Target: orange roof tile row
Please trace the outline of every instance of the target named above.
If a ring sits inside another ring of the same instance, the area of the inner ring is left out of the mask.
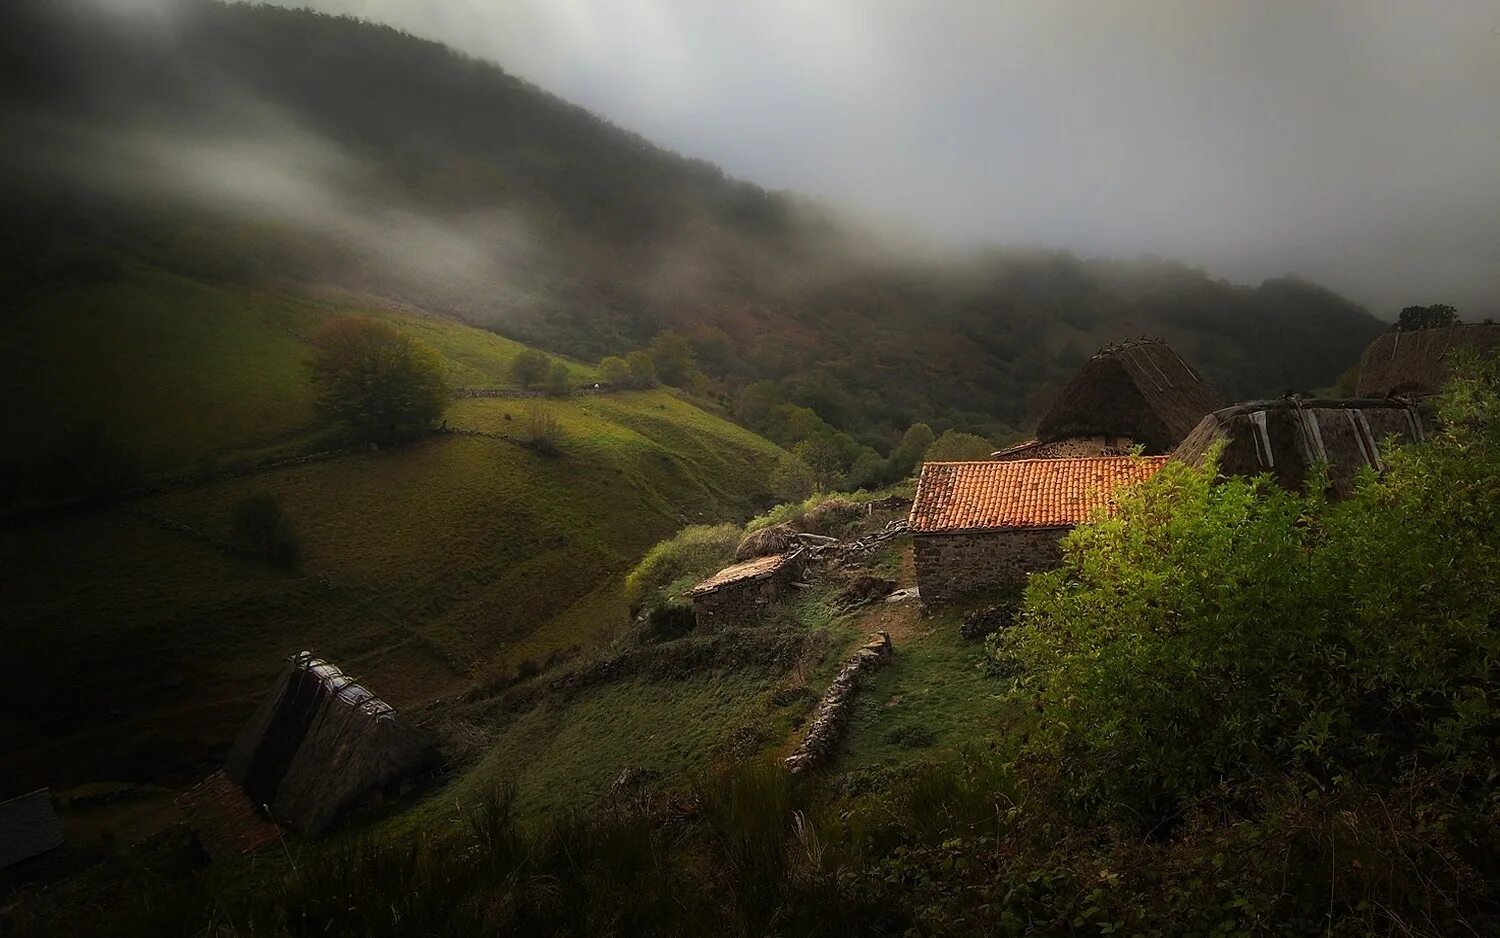
[[[693,596],[711,592],[731,584],[764,577],[776,573],[787,561],[786,557],[779,555],[772,555],[757,558],[730,566],[695,585],[686,595]]]
[[[1014,528],[1071,526],[1088,520],[1096,509],[1114,510],[1113,494],[1117,488],[1151,477],[1167,462],[1167,457],[1133,457],[1129,456],[924,463],[910,518],[910,529],[914,534]]]

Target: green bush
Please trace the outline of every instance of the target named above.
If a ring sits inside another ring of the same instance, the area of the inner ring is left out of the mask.
[[[921,457],[922,461],[970,461],[987,459],[995,448],[991,442],[976,435],[949,429],[936,439],[925,451]]]
[[[1331,504],[1315,479],[1304,493],[1282,491],[1266,478],[1214,480],[1214,471],[1173,464],[1123,499],[1118,518],[1078,528],[1066,539],[1062,569],[1032,578],[1019,624],[992,639],[998,665],[1016,677],[1018,693],[1041,708],[1031,755],[1056,767],[1077,802],[1160,818],[1176,805],[1288,771],[1312,786],[1392,784],[1428,773],[1490,801],[1500,698],[1500,640],[1495,631],[1500,585],[1500,365],[1464,363],[1440,409],[1444,428],[1429,444],[1401,447],[1389,455],[1383,478],[1366,472],[1349,500]]]
[[[741,528],[731,524],[689,526],[652,548],[626,578],[626,592],[632,610],[637,612],[658,596],[668,602],[700,580],[730,564],[741,537]]]
[[[236,542],[258,559],[280,569],[295,569],[300,562],[301,555],[300,542],[293,523],[283,512],[276,496],[269,493],[260,493],[241,498],[233,507],[231,525]]]
[[[550,366],[550,360],[546,354],[534,349],[524,349],[517,354],[511,363],[511,375],[514,381],[523,388],[532,389],[540,387],[548,377]]]

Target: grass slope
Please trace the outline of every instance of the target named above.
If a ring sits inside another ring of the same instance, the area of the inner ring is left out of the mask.
[[[593,639],[626,619],[620,578],[645,550],[686,522],[744,516],[769,500],[765,480],[780,451],[770,443],[662,391],[547,402],[562,424],[561,456],[544,457],[508,439],[528,403],[497,398],[454,402],[449,426],[480,432],[441,434],[406,450],[346,456],[166,491],[101,511],[38,520],[0,530],[7,614],[0,626],[0,677],[19,703],[0,716],[8,750],[0,782],[63,785],[104,778],[149,779],[217,759],[288,653],[307,648],[329,656],[403,708],[459,690],[472,676]],[[322,320],[350,309],[282,294],[247,295],[148,271],[129,281],[89,291],[93,305],[58,295],[5,333],[4,358],[59,377],[60,399],[49,392],[23,415],[34,428],[74,414],[43,409],[69,399],[83,415],[102,415],[164,467],[307,434],[302,339]],[[276,494],[301,535],[305,571],[283,574],[222,551],[213,539],[228,537],[232,505],[258,491]],[[515,344],[457,323],[406,318],[469,383],[502,383]],[[102,321],[112,330],[91,366],[68,366]],[[216,422],[209,401],[240,401],[234,415]],[[201,536],[162,526],[187,525]]]
[[[283,292],[195,280],[141,266],[115,282],[91,286],[43,288],[8,314],[0,331],[0,420],[8,430],[0,442],[0,462],[27,463],[61,428],[76,422],[101,422],[151,470],[195,468],[205,462],[254,455],[307,442],[313,405],[305,370],[309,338],[331,317],[362,314],[388,320],[440,352],[450,384],[461,387],[511,388],[510,363],[524,346],[493,333],[386,304],[359,305],[357,299],[325,300]],[[575,383],[595,380],[593,368],[569,362]]]

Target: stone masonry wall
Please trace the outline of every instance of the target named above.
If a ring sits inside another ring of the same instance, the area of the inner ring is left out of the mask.
[[[1004,531],[917,535],[913,540],[917,581],[922,600],[926,604],[945,603],[969,592],[1020,584],[1029,572],[1051,569],[1061,561],[1059,541],[1069,528],[1041,528],[1037,529],[1009,529]]]
[[[760,619],[767,607],[784,594],[792,579],[791,570],[785,569],[772,577],[724,586],[716,591],[692,598],[698,631],[707,633],[720,631],[733,626],[752,624]]]

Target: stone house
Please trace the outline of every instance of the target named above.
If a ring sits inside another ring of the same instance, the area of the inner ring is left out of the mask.
[[[698,630],[705,632],[718,631],[732,626],[748,624],[758,620],[772,603],[787,594],[800,569],[794,553],[758,557],[726,568],[697,584],[685,594],[692,602]]]
[[[925,604],[941,604],[973,591],[1015,586],[1023,583],[1028,573],[1054,567],[1060,559],[1059,540],[1067,531],[1101,511],[1113,511],[1115,491],[1124,486],[1150,477],[1166,463],[1167,457],[1097,457],[924,463],[910,518],[918,588]]]
[[[1267,473],[1286,488],[1301,488],[1315,462],[1327,462],[1330,495],[1341,498],[1351,492],[1356,473],[1365,466],[1378,472],[1384,468],[1383,454],[1390,443],[1421,442],[1429,431],[1430,420],[1416,403],[1389,399],[1286,399],[1243,402],[1217,411],[1205,418],[1173,453],[1172,459],[1200,466],[1213,445],[1223,443],[1218,466],[1220,474],[1250,476]]]
[[[1168,344],[1156,339],[1136,339],[1101,349],[1062,390],[1038,423],[1036,439],[995,455],[999,459],[1014,459],[1104,456],[1126,454],[1138,443],[1146,454],[1167,454],[1189,434],[1206,415],[1224,406],[1224,400]]]

